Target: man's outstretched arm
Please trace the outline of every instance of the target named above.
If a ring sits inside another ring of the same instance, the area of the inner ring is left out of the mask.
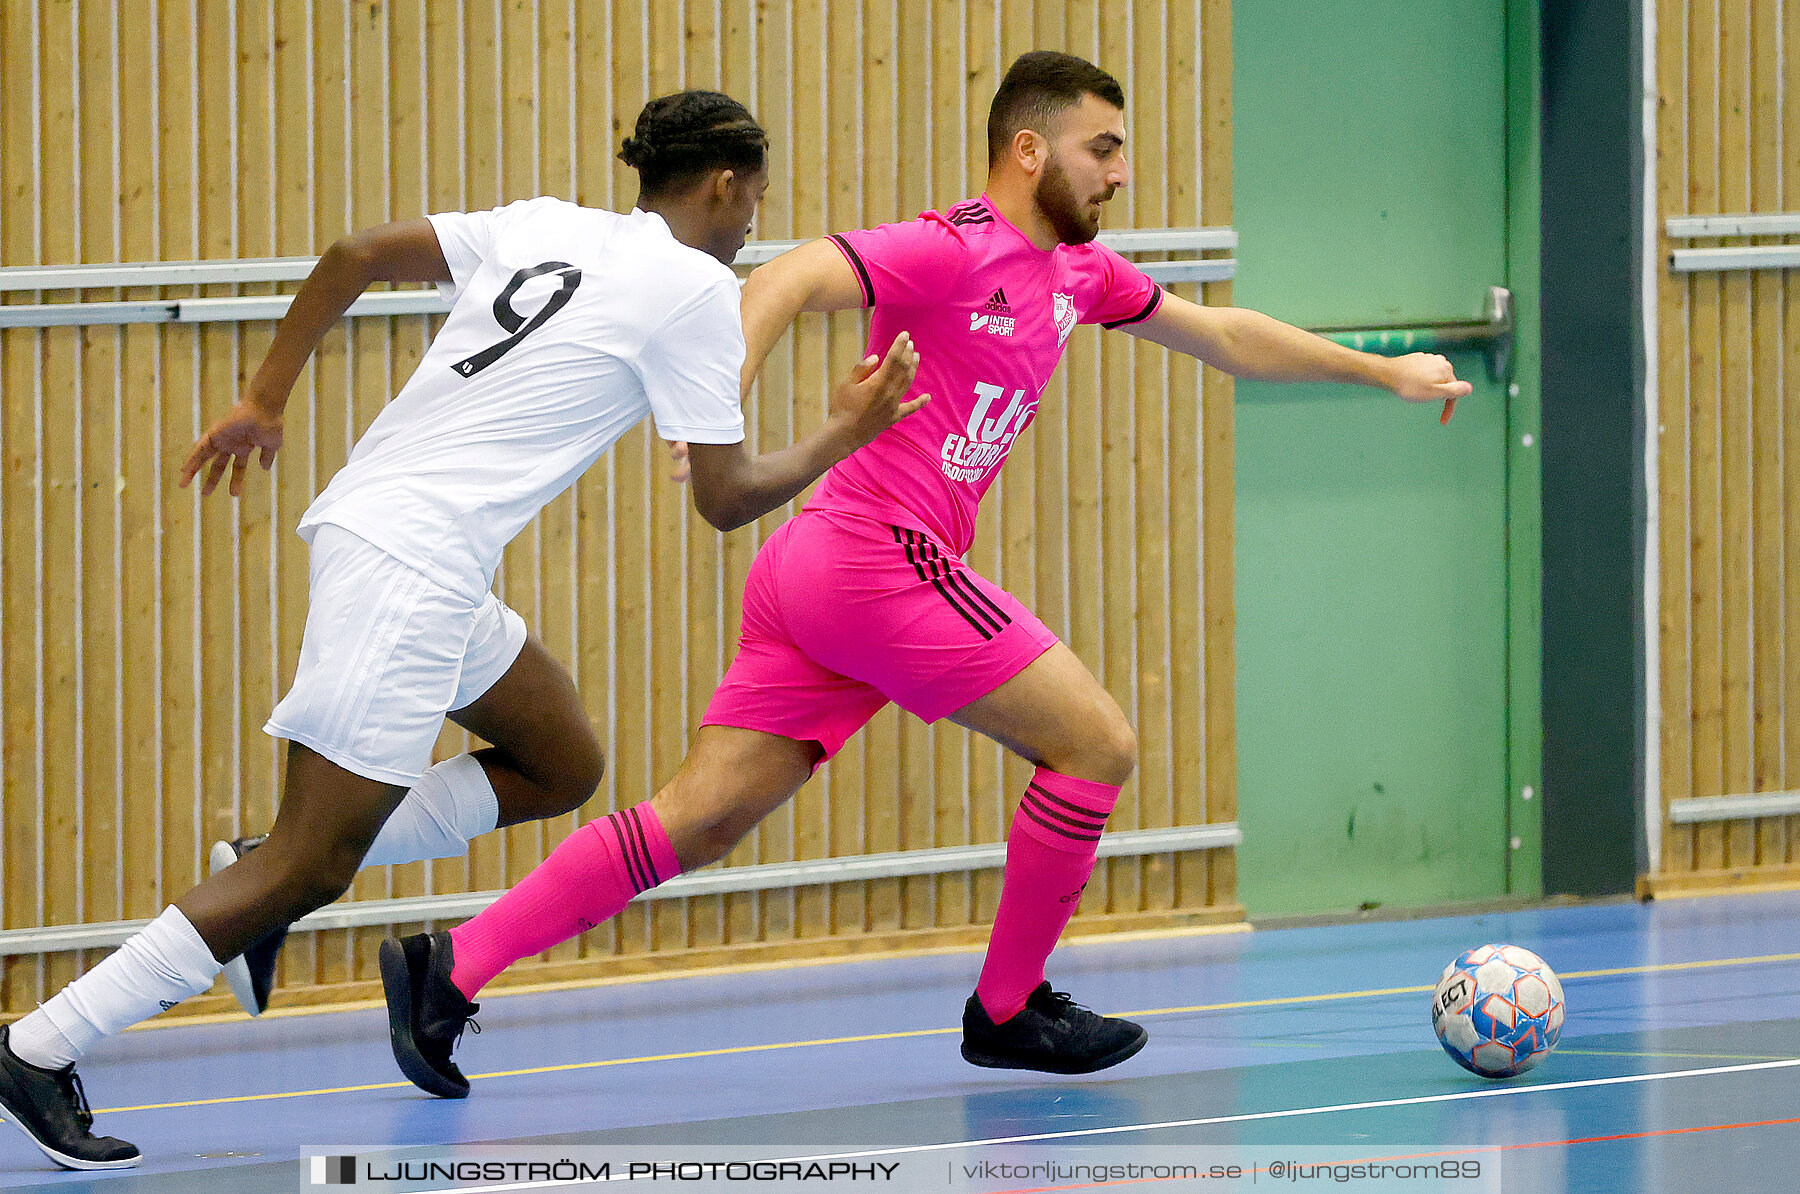
[[[248,463],[254,454],[267,471],[282,443],[283,411],[300,372],[326,332],[373,281],[451,281],[451,272],[431,221],[420,217],[374,227],[342,237],[327,249],[304,282],[277,327],[267,355],[235,406],[195,443],[181,469],[179,485],[186,487],[203,468],[207,470],[201,492],[210,495],[228,465],[231,469],[230,494],[241,497]]]
[[[1196,358],[1229,374],[1250,380],[1284,382],[1338,382],[1385,388],[1408,402],[1445,402],[1443,420],[1447,420],[1456,400],[1471,393],[1471,383],[1457,379],[1448,359],[1435,354],[1416,353],[1394,358],[1356,351],[1244,307],[1205,307],[1166,293],[1158,310],[1150,317],[1123,330]]]

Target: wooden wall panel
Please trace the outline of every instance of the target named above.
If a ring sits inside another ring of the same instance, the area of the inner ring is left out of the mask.
[[[1780,93],[1780,106],[1771,113],[1787,136],[1778,140],[1781,166],[1777,170],[1780,185],[1779,202],[1784,211],[1800,211],[1800,152],[1800,89],[1788,84]],[[1776,376],[1785,396],[1800,377],[1800,297],[1785,289],[1782,322],[1776,325],[1778,372]],[[1784,566],[1783,610],[1793,612],[1786,617],[1783,638],[1785,657],[1800,666],[1800,567]],[[1780,730],[1784,760],[1800,761],[1800,698],[1784,701]],[[1783,510],[1783,563],[1800,564],[1800,501],[1788,500]],[[1784,461],[1800,462],[1800,416],[1787,411],[1784,402],[1780,442]],[[1781,28],[1780,53],[1786,63],[1800,62],[1800,13],[1789,13]],[[1800,817],[1786,817],[1783,825],[1790,851],[1800,844]],[[1792,287],[1796,282],[1792,271],[1783,277],[1783,287]]]
[[[315,0],[0,4],[0,63],[9,83],[0,137],[0,265],[308,255],[357,227],[432,210],[480,208],[543,192],[617,208],[635,196],[634,176],[612,156],[645,99],[687,86],[719,87],[743,99],[771,130],[774,178],[755,235],[778,240],[901,218],[978,193],[985,170],[985,105],[1010,59],[1031,47],[1064,48],[1102,62],[1127,88],[1135,180],[1108,212],[1116,228],[1230,224],[1230,7],[1227,0],[1113,0],[1048,7],[1017,0],[808,0],[790,5],[652,0],[330,4]],[[268,346],[273,323],[14,329],[0,332],[0,819],[0,917],[7,928],[151,917],[201,876],[207,844],[272,822],[284,759],[259,727],[293,673],[306,611],[307,555],[292,526],[429,344],[428,317],[346,320],[331,331],[296,386],[279,466],[236,502],[177,489],[173,475],[193,438],[226,407]],[[988,507],[971,563],[1033,605],[1094,669],[1141,730],[1142,766],[1113,821],[1119,829],[1233,820],[1230,383],[1162,350],[1084,327]],[[464,858],[365,871],[352,899],[496,889],[520,877],[581,820],[646,798],[673,770],[736,643],[739,593],[757,547],[789,512],[721,537],[693,516],[660,443],[640,427],[509,548],[498,588],[574,674],[609,754],[604,787],[580,814],[487,836]],[[997,871],[653,903],[515,970],[522,980],[901,945],[981,941],[999,898]],[[731,865],[1001,841],[1028,770],[991,742],[887,711],[727,861]],[[1080,917],[1091,929],[1237,919],[1232,859],[1223,851],[1111,861],[1099,869]],[[862,354],[866,323],[855,312],[807,319],[775,351],[749,415],[751,443],[769,449],[819,426],[829,383]],[[380,928],[296,934],[285,955],[281,1000],[370,995]],[[101,953],[5,957],[0,1016],[32,1006]],[[8,295],[5,303],[270,293],[267,285]],[[447,727],[439,755],[469,748],[468,736]]]
[[[1800,504],[1793,500],[1800,461],[1800,420],[1790,410],[1800,356],[1800,271],[1736,271],[1660,274],[1657,299],[1659,624],[1661,721],[1659,778],[1664,814],[1661,853],[1641,886],[1653,893],[1800,880],[1800,818],[1772,817],[1676,824],[1666,819],[1670,800],[1800,790],[1800,703],[1792,699],[1800,669]],[[1720,4],[1659,0],[1655,53],[1659,114],[1656,126],[1657,210],[1660,249],[1778,243],[1784,238],[1670,240],[1660,229],[1670,216],[1800,211],[1800,100],[1784,71],[1800,45],[1800,5],[1791,0],[1734,0]]]

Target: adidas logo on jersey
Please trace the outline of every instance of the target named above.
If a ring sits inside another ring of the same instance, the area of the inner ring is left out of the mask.
[[[971,312],[969,331],[985,330],[990,334],[1011,337],[1017,324],[1002,288],[997,288],[987,299],[982,312]]]

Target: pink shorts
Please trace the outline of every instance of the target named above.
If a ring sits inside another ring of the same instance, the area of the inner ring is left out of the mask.
[[[924,533],[834,511],[804,512],[778,528],[758,553],[747,576],[739,649],[701,723],[751,729],[820,744],[829,759],[890,700],[926,722],[934,722],[993,692],[1059,640],[1012,595],[967,568],[959,558]]]

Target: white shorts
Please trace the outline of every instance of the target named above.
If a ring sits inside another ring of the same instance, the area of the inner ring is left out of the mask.
[[[518,656],[528,635],[523,619],[490,592],[478,602],[446,588],[343,528],[328,524],[317,527],[311,546],[309,607],[295,680],[263,729],[274,737],[301,743],[347,771],[378,781],[411,787],[427,767],[446,714],[475,702],[503,676]]]

